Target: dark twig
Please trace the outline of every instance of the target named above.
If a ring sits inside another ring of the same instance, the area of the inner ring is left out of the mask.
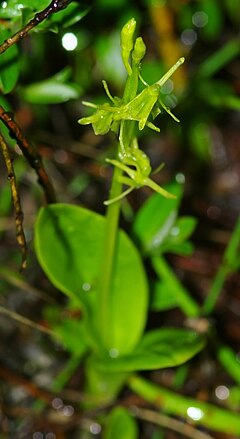
[[[0,282],[2,278],[3,279],[8,283],[18,288],[19,289],[24,291],[24,293],[28,293],[46,302],[51,304],[55,303],[55,301],[50,295],[28,283],[24,277],[16,271],[15,271],[4,266],[0,266]]]
[[[39,182],[42,186],[45,192],[46,201],[51,203],[56,201],[54,190],[52,185],[44,168],[40,157],[24,136],[11,115],[5,111],[3,107],[0,107],[0,118],[4,124],[8,127],[11,135],[17,142],[24,155],[36,172],[39,178]],[[22,269],[26,268],[26,263],[27,249],[23,226],[23,215],[14,171],[10,154],[6,143],[2,135],[0,133],[0,145],[5,163],[7,168],[8,176],[10,183],[11,191],[15,212],[15,220],[16,224],[17,240],[20,246],[22,253],[22,260],[21,267]],[[43,11],[36,13],[33,19],[28,22],[26,26],[21,29],[12,36],[3,42],[0,46],[0,54],[4,53],[9,48],[18,42],[23,38],[36,26],[53,14],[65,8],[70,4],[72,0],[52,0],[48,7],[46,7]]]
[[[12,163],[12,161],[8,147],[2,135],[0,133],[0,146],[3,156],[7,169],[8,177],[10,184],[12,198],[15,211],[15,215],[16,231],[17,240],[22,252],[22,258],[21,269],[25,269],[27,263],[26,259],[27,255],[27,248],[25,236],[23,226],[23,216],[20,199],[18,191],[14,169]]]
[[[26,26],[21,29],[12,36],[3,42],[0,46],[0,54],[4,52],[10,47],[18,42],[26,36],[32,29],[38,25],[43,21],[48,18],[54,13],[58,12],[63,9],[64,9],[70,4],[72,0],[53,0],[44,10],[35,14],[34,18],[29,21]]]
[[[0,314],[2,314],[6,315],[12,319],[23,325],[25,325],[29,327],[37,330],[41,332],[53,336],[51,337],[55,337],[55,332],[50,329],[29,319],[28,318],[21,315],[0,305]]]
[[[201,431],[190,425],[161,413],[146,409],[135,406],[131,408],[131,412],[138,418],[155,424],[160,426],[177,432],[185,437],[189,437],[191,439],[213,439],[213,437],[206,433]]]
[[[23,134],[20,128],[14,120],[12,114],[5,111],[3,107],[0,104],[0,119],[6,126],[9,130],[11,137],[15,139],[17,143],[23,154],[31,166],[36,172],[38,176],[39,183],[43,188],[45,195],[46,201],[49,203],[54,203],[56,200],[54,189],[44,168],[41,158]]]

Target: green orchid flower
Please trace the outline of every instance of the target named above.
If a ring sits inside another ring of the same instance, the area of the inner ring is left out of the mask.
[[[136,136],[135,124],[140,132],[146,127],[158,132],[161,130],[152,122],[161,111],[162,107],[177,123],[179,121],[164,104],[160,98],[160,89],[185,60],[182,56],[167,72],[160,80],[150,86],[142,79],[141,72],[141,62],[146,52],[146,48],[142,38],[137,38],[134,44],[133,37],[136,25],[135,19],[131,19],[126,23],[121,32],[121,51],[123,62],[127,72],[128,76],[123,96],[122,98],[112,96],[105,80],[103,85],[110,102],[97,105],[83,101],[84,105],[94,108],[95,111],[91,116],[80,118],[79,123],[83,125],[87,125],[91,124],[96,135],[103,135],[112,130],[118,136],[119,142],[118,159],[107,159],[107,162],[120,169],[128,176],[122,175],[118,180],[129,186],[123,193],[116,197],[105,202],[106,206],[121,199],[128,194],[134,189],[147,186],[164,196],[170,198],[174,197],[150,179],[151,169],[149,160],[145,153],[139,148]],[[145,85],[144,89],[138,93],[138,88],[139,80]]]

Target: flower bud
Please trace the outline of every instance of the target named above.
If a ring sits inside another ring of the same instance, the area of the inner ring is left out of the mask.
[[[124,25],[121,31],[121,46],[122,56],[123,62],[129,76],[132,72],[132,71],[131,67],[129,63],[129,57],[134,45],[133,40],[133,36],[135,31],[136,25],[136,21],[133,17]]]
[[[134,49],[132,54],[132,58],[133,60],[136,64],[140,64],[141,61],[145,55],[146,51],[146,47],[144,42],[142,38],[140,37],[138,37],[135,42]]]

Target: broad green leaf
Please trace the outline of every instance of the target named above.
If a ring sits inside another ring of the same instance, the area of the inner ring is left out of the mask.
[[[47,80],[31,84],[21,89],[21,95],[24,100],[32,104],[55,104],[62,103],[66,102],[70,100],[79,98],[81,91],[80,87],[75,84],[66,84],[50,79]]]
[[[76,206],[61,204],[55,204],[42,209],[39,214],[36,225],[35,236],[36,251],[40,264],[54,285],[71,298],[79,300],[87,309],[91,308],[96,320],[98,313],[96,306],[96,296],[99,283],[99,277],[102,258],[102,249],[105,226],[105,218],[86,209]],[[111,297],[109,317],[109,333],[107,349],[122,354],[131,352],[139,341],[145,324],[147,309],[147,286],[145,274],[141,259],[134,245],[122,230],[119,235],[119,242],[116,260],[116,266]]]
[[[168,328],[164,329],[154,330],[145,334],[142,340],[136,349],[131,354],[120,357],[110,359],[108,358],[101,358],[98,362],[96,359],[96,366],[103,370],[110,372],[131,372],[141,370],[152,370],[177,366],[187,361],[202,349],[204,345],[204,340],[202,336],[191,330],[174,328]]]
[[[127,409],[123,407],[115,407],[111,412],[107,419],[107,423],[103,433],[103,439],[138,439],[138,429],[136,421],[129,413]]]
[[[5,94],[11,92],[15,86],[17,82],[19,74],[19,64],[18,49],[15,44],[6,51],[0,55],[0,90]],[[11,32],[4,26],[0,24],[0,44],[5,40],[11,36]]]
[[[133,231],[146,253],[155,253],[164,241],[172,228],[177,216],[177,211],[182,197],[183,189],[181,185],[176,183],[172,183],[165,188],[177,197],[174,199],[167,199],[156,193],[152,195],[138,212],[133,225]]]

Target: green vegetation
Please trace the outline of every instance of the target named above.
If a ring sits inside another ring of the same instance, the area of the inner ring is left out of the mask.
[[[234,439],[240,434],[239,407],[240,365],[236,346],[219,331],[219,302],[224,301],[224,286],[237,275],[240,263],[239,248],[240,240],[238,212],[232,210],[232,231],[222,226],[222,235],[229,233],[214,268],[207,259],[210,276],[200,267],[195,279],[184,277],[184,268],[194,263],[194,253],[208,232],[208,226],[203,232],[202,211],[197,207],[201,200],[207,200],[207,176],[214,156],[218,169],[225,164],[220,140],[214,141],[213,131],[228,113],[234,118],[240,103],[233,84],[227,77],[235,68],[240,49],[234,30],[224,42],[220,40],[226,14],[233,27],[237,29],[238,2],[225,1],[223,6],[214,1],[188,2],[179,7],[174,1],[142,4],[122,0],[114,3],[100,0],[90,8],[79,2],[66,0],[34,2],[10,0],[2,3],[0,11],[1,64],[0,73],[0,116],[1,124],[0,145],[7,171],[5,184],[1,179],[0,214],[3,220],[11,217],[11,196],[13,201],[17,241],[23,254],[20,265],[18,247],[12,238],[10,248],[6,245],[14,230],[7,231],[6,221],[0,222],[0,231],[3,250],[0,261],[2,303],[0,310],[4,322],[10,318],[33,331],[22,335],[22,349],[0,363],[0,376],[7,377],[7,384],[3,385],[3,399],[7,391],[12,409],[6,412],[2,439],[14,435],[21,437],[26,430],[29,437],[55,439],[61,433],[63,438],[146,439],[168,438],[168,431],[198,439],[208,439],[218,432]],[[30,423],[14,408],[19,402],[9,390],[19,384],[35,399],[28,414]],[[21,368],[19,358],[37,349],[52,366],[45,383],[37,378],[41,354]],[[26,316],[14,301],[11,311],[11,288],[21,290],[25,300],[27,290],[35,300]],[[208,198],[208,219],[217,219],[220,207]],[[161,57],[160,61],[151,47],[151,28],[154,32]],[[53,409],[66,418],[64,429],[60,421],[51,422],[51,413]],[[205,377],[210,383],[207,398],[200,395],[206,391]],[[113,12],[119,17],[117,22],[111,18],[107,31],[105,27]],[[207,258],[210,254],[211,240],[205,242]],[[194,51],[195,42],[202,48],[197,56]],[[192,62],[194,75],[187,73]],[[204,53],[206,42],[212,50]],[[141,28],[145,38],[137,36]],[[151,23],[143,20],[146,13]],[[26,373],[27,379],[16,378]],[[3,338],[8,340],[7,328]],[[221,379],[215,380],[219,370]],[[19,264],[24,272],[18,273]]]

